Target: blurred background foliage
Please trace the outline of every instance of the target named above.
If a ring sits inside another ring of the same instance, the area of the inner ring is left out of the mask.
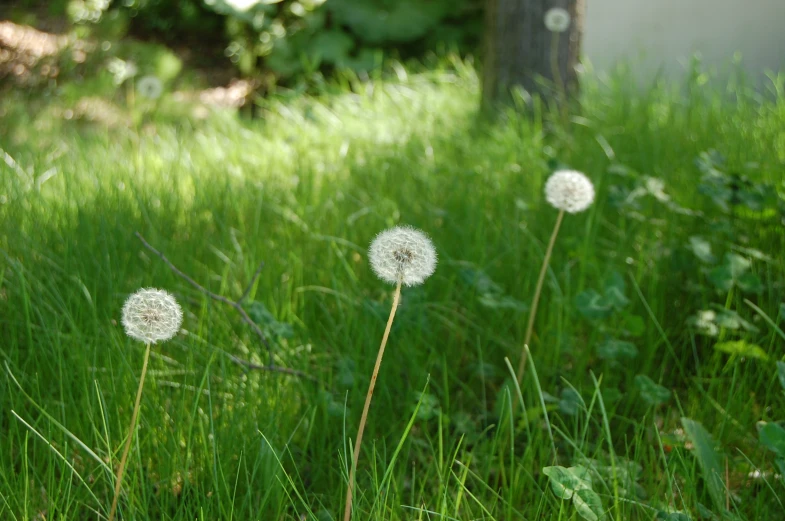
[[[267,93],[278,85],[302,91],[337,70],[346,70],[362,76],[381,68],[388,57],[397,60],[419,59],[434,53],[473,53],[478,46],[482,25],[482,0],[51,0],[13,0],[0,9],[0,17],[39,28],[42,23],[60,23],[59,31],[74,32],[79,38],[116,42],[129,39],[164,46],[191,58],[191,67],[226,67],[233,75],[252,80]],[[143,56],[135,60],[135,66],[144,65]]]

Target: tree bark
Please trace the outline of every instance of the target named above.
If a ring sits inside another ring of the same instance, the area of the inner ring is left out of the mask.
[[[482,77],[482,103],[484,108],[511,103],[514,89],[523,89],[525,99],[538,96],[545,100],[562,100],[575,95],[578,90],[578,79],[576,69],[580,56],[584,14],[586,0],[486,0],[486,13],[484,43],[484,59]],[[552,8],[566,9],[572,18],[566,31],[555,34],[546,28],[544,20],[546,12]]]

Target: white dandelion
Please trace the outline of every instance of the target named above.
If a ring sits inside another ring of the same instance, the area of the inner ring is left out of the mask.
[[[387,282],[396,284],[400,281],[403,285],[412,286],[422,284],[435,270],[437,262],[437,256],[435,248],[427,235],[421,231],[409,226],[398,226],[379,233],[370,245],[369,257],[372,268],[378,277]]]
[[[567,10],[555,6],[547,11],[544,18],[544,22],[547,29],[552,32],[560,33],[566,31],[570,25],[571,19],[570,15]]]
[[[169,340],[179,331],[182,320],[182,310],[173,296],[164,290],[154,289],[141,289],[127,299],[122,310],[122,323],[128,336],[145,343],[154,343]]]
[[[593,185],[586,175],[580,172],[572,170],[560,170],[551,175],[545,185],[545,195],[547,202],[557,209],[565,211],[568,213],[577,213],[585,210],[593,203],[595,192]]]
[[[140,95],[141,96],[148,99],[158,99],[162,94],[164,89],[163,84],[160,79],[155,76],[149,75],[141,77],[137,82],[136,88]]]
[[[517,373],[518,381],[522,382],[525,366],[529,356],[529,344],[532,338],[534,325],[546,273],[562,221],[566,213],[576,213],[585,210],[592,204],[595,194],[594,187],[586,175],[580,172],[571,170],[560,170],[552,174],[545,184],[545,196],[548,203],[560,210],[544,255],[543,263],[536,284],[523,344],[523,348]]]
[[[435,271],[437,260],[436,251],[430,239],[424,232],[409,226],[397,226],[379,233],[369,247],[369,259],[374,272],[383,280],[396,285],[390,313],[378,352],[368,389],[354,445],[352,464],[350,468],[343,521],[351,521],[352,505],[355,476],[359,459],[363,435],[374,390],[386,345],[400,299],[401,285],[412,286],[421,284]]]
[[[122,323],[128,336],[146,344],[141,374],[133,410],[128,434],[118,468],[115,484],[114,495],[108,518],[109,521],[114,521],[120,496],[124,473],[137,422],[152,343],[171,339],[179,331],[182,320],[182,310],[173,296],[164,290],[150,289],[139,289],[127,299],[122,309]]]

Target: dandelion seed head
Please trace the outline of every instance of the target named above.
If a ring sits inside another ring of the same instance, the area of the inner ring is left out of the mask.
[[[422,284],[435,270],[437,262],[437,256],[436,251],[430,239],[424,232],[409,226],[398,226],[379,233],[370,245],[369,258],[372,268],[378,277],[387,282],[395,284],[400,280],[405,286],[412,286]]]
[[[182,320],[182,310],[173,296],[164,290],[150,288],[138,290],[127,299],[122,309],[122,323],[128,336],[136,340],[146,343],[154,343],[169,340],[179,331]]]
[[[565,211],[569,213],[577,213],[586,210],[593,202],[595,194],[593,185],[586,175],[580,172],[571,170],[560,170],[552,174],[545,184],[545,194],[547,202],[557,209]]]
[[[160,79],[155,76],[149,75],[140,78],[136,84],[136,88],[140,95],[141,96],[150,99],[157,99],[163,94],[163,84]]]
[[[555,7],[550,9],[545,13],[544,22],[547,29],[552,32],[560,33],[566,31],[570,25],[571,19],[570,15],[566,9]]]

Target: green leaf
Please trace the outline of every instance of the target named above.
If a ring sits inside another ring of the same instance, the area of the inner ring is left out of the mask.
[[[336,360],[336,379],[340,387],[345,389],[353,386],[355,380],[356,362],[351,358],[343,357]]]
[[[344,403],[336,400],[330,392],[322,389],[319,393],[319,397],[328,415],[332,417],[340,418],[347,414],[347,411]]]
[[[608,360],[632,359],[638,356],[638,349],[632,342],[615,339],[608,339],[598,347],[598,357]]]
[[[621,310],[629,304],[629,300],[624,294],[620,292],[618,288],[613,287],[607,289],[604,296],[605,300],[616,310]]]
[[[747,247],[738,249],[753,259],[765,262],[771,262],[774,260],[770,256],[766,254],[759,250],[752,248],[745,248]]]
[[[543,467],[543,473],[549,477],[549,482],[555,495],[561,499],[571,499],[574,492],[576,483],[575,484],[574,478],[567,468],[559,466]]]
[[[412,402],[411,411],[416,414],[417,419],[423,421],[427,421],[439,416],[441,413],[440,403],[438,397],[429,393],[411,392]]]
[[[332,64],[343,62],[348,56],[354,45],[354,40],[344,31],[337,29],[318,32],[309,45],[309,54],[315,58],[317,58],[324,62]]]
[[[756,326],[742,318],[736,311],[722,309],[716,314],[715,321],[718,326],[723,328],[736,330],[743,329],[749,332],[758,332],[759,330]]]
[[[620,310],[629,304],[629,299],[625,296],[626,290],[626,284],[623,275],[615,271],[614,270],[605,282],[604,294],[605,298],[613,308]]]
[[[268,335],[275,338],[291,338],[293,335],[293,329],[291,324],[277,321],[263,303],[255,301],[248,306],[248,314],[251,319],[255,323]]]
[[[596,291],[591,289],[583,292],[577,295],[575,301],[579,312],[586,318],[590,320],[602,319],[611,315],[613,311],[613,305],[603,296]]]
[[[785,475],[785,458],[783,458],[775,460],[775,464],[776,464],[779,470],[780,475]]]
[[[265,64],[271,69],[282,76],[291,76],[303,70],[303,65],[296,47],[291,44],[291,39],[283,38],[277,41],[271,53],[265,57]],[[255,57],[248,52],[247,55],[252,56],[255,61]]]
[[[585,489],[591,489],[591,480],[589,472],[585,467],[578,466],[567,468],[560,466],[543,467],[543,473],[548,476],[551,487],[555,495],[561,499],[570,500],[577,491]]]
[[[736,282],[738,286],[741,290],[753,293],[758,294],[762,293],[763,289],[763,285],[759,277],[753,273],[748,272],[748,273],[743,274],[738,278]]]
[[[576,305],[580,313],[588,319],[593,320],[609,317],[616,310],[621,310],[629,304],[629,299],[625,296],[626,286],[624,278],[620,273],[613,271],[605,281],[602,295],[594,289],[586,290],[576,296]]]
[[[591,489],[579,489],[573,496],[573,503],[579,515],[584,519],[588,521],[597,521],[604,515],[604,511],[600,497]]]
[[[643,318],[639,315],[627,313],[623,315],[623,321],[624,327],[629,334],[630,335],[636,337],[641,336],[646,330],[645,322]]]
[[[764,425],[760,430],[759,434],[761,443],[766,447],[773,452],[780,458],[785,458],[785,430],[778,423],[770,422]]]
[[[725,265],[721,265],[711,270],[708,275],[708,278],[716,288],[726,292],[732,289],[734,282],[729,266]]]
[[[712,264],[717,261],[711,250],[711,244],[703,238],[698,236],[693,236],[689,238],[689,247],[699,260],[706,263]]]
[[[464,267],[459,270],[459,276],[465,283],[475,289],[478,294],[498,294],[503,293],[502,287],[492,280],[486,272],[480,268],[469,265]]]
[[[680,512],[674,512],[670,513],[662,512],[658,512],[656,519],[662,521],[691,521],[691,518],[687,514]]]
[[[735,285],[744,291],[757,292],[762,291],[762,285],[759,278],[755,275],[749,272],[751,265],[751,261],[744,257],[735,253],[726,253],[723,264],[711,270],[708,275],[709,280],[719,289],[723,291],[730,291]]]
[[[758,345],[750,343],[745,340],[739,340],[735,341],[730,341],[720,342],[714,345],[714,349],[718,351],[734,355],[750,358],[755,358],[764,360],[768,360],[769,358],[766,352]]]
[[[581,409],[585,408],[585,404],[581,397],[574,389],[567,387],[562,390],[561,394],[561,398],[559,402],[559,410],[564,414],[571,416],[575,416]]]
[[[732,276],[734,279],[738,279],[743,274],[747,272],[751,266],[751,261],[744,257],[735,253],[727,253],[725,257],[726,264],[729,268]]]
[[[723,481],[724,472],[720,462],[720,457],[715,450],[716,443],[711,436],[699,422],[683,417],[681,421],[687,436],[694,446],[694,452],[700,467],[710,495],[716,509],[721,512],[725,512],[725,491]]]
[[[623,397],[623,393],[619,389],[615,387],[604,387],[601,392],[603,400],[606,404],[612,404],[617,402]]]
[[[634,379],[634,384],[640,393],[642,398],[650,405],[659,405],[668,401],[671,397],[671,391],[668,389],[658,384],[645,375],[639,374]]]
[[[357,72],[364,71],[369,71],[380,68],[381,65],[384,58],[384,52],[380,49],[363,47],[359,51],[356,56],[351,56],[346,58],[337,64],[339,67],[353,70]]]
[[[776,362],[776,363],[778,374],[778,378],[782,387],[784,391],[785,389],[785,362],[779,361]]]
[[[521,312],[528,311],[529,308],[527,304],[510,296],[500,294],[488,293],[480,296],[478,300],[482,306],[492,309],[509,309]]]
[[[366,0],[360,3],[354,0],[329,0],[325,5],[333,15],[333,20],[336,24],[348,26],[362,41],[373,44],[388,44],[392,42],[405,42],[414,40],[425,35],[443,18],[452,11],[452,4],[448,2],[421,2],[417,0],[397,0],[393,2],[386,2]]]
[[[479,296],[478,299],[479,303],[485,307],[492,309],[510,309],[521,312],[528,311],[529,308],[527,304],[512,297],[505,294],[503,288],[498,284],[483,270],[466,262],[459,272],[461,279],[469,286],[475,289]]]
[[[155,69],[155,75],[163,82],[168,82],[174,80],[180,73],[183,67],[182,60],[177,55],[170,51],[166,50],[162,50],[157,55],[154,63]]]
[[[699,519],[704,520],[715,521],[719,521],[717,516],[708,508],[701,503],[699,501],[696,505]]]

